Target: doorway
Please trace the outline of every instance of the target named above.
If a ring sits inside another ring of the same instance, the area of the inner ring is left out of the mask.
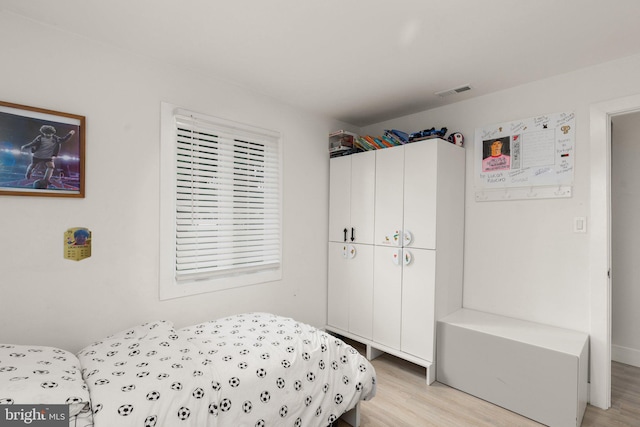
[[[590,403],[598,408],[607,409],[611,406],[611,333],[612,329],[611,256],[611,119],[616,116],[633,113],[640,111],[640,94],[592,105],[590,112],[591,176],[590,201],[591,223],[589,269],[591,299],[590,350]]]
[[[640,226],[636,224],[637,213],[640,209],[640,156],[640,112],[612,116],[611,130],[611,265],[612,277],[611,322],[612,360],[631,366],[640,367],[640,336],[637,332],[637,327],[640,323],[640,289],[637,285],[640,281],[640,271],[637,264],[637,259],[640,252]]]

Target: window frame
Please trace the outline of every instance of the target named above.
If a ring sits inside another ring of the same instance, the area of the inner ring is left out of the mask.
[[[160,157],[160,221],[159,288],[160,300],[169,299],[276,281],[282,279],[282,238],[283,234],[282,221],[282,137],[280,132],[260,128],[229,120],[191,111],[166,102],[161,102]],[[225,132],[237,132],[241,135],[252,134],[274,138],[277,144],[278,200],[279,263],[277,267],[258,271],[248,271],[227,275],[216,274],[212,277],[177,281],[176,276],[176,237],[177,205],[176,200],[177,178],[177,142],[176,119],[179,115],[189,115],[196,119],[218,126]]]

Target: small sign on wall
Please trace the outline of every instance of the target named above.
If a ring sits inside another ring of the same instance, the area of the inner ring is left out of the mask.
[[[89,229],[81,227],[69,228],[64,234],[64,258],[67,259],[78,261],[91,257],[91,232]]]

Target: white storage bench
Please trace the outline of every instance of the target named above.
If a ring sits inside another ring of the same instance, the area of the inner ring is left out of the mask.
[[[588,334],[544,325],[463,308],[437,322],[437,355],[436,359],[437,381],[495,404],[549,426],[580,426],[588,398]]]

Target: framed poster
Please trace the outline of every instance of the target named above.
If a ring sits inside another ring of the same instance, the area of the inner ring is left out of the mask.
[[[475,167],[476,201],[560,197],[570,197],[574,171],[575,146],[575,115],[571,111],[534,117],[527,119],[487,126],[476,130],[475,139]]]
[[[84,185],[85,117],[77,115],[4,102],[0,101],[0,195],[67,197],[84,198]]]

